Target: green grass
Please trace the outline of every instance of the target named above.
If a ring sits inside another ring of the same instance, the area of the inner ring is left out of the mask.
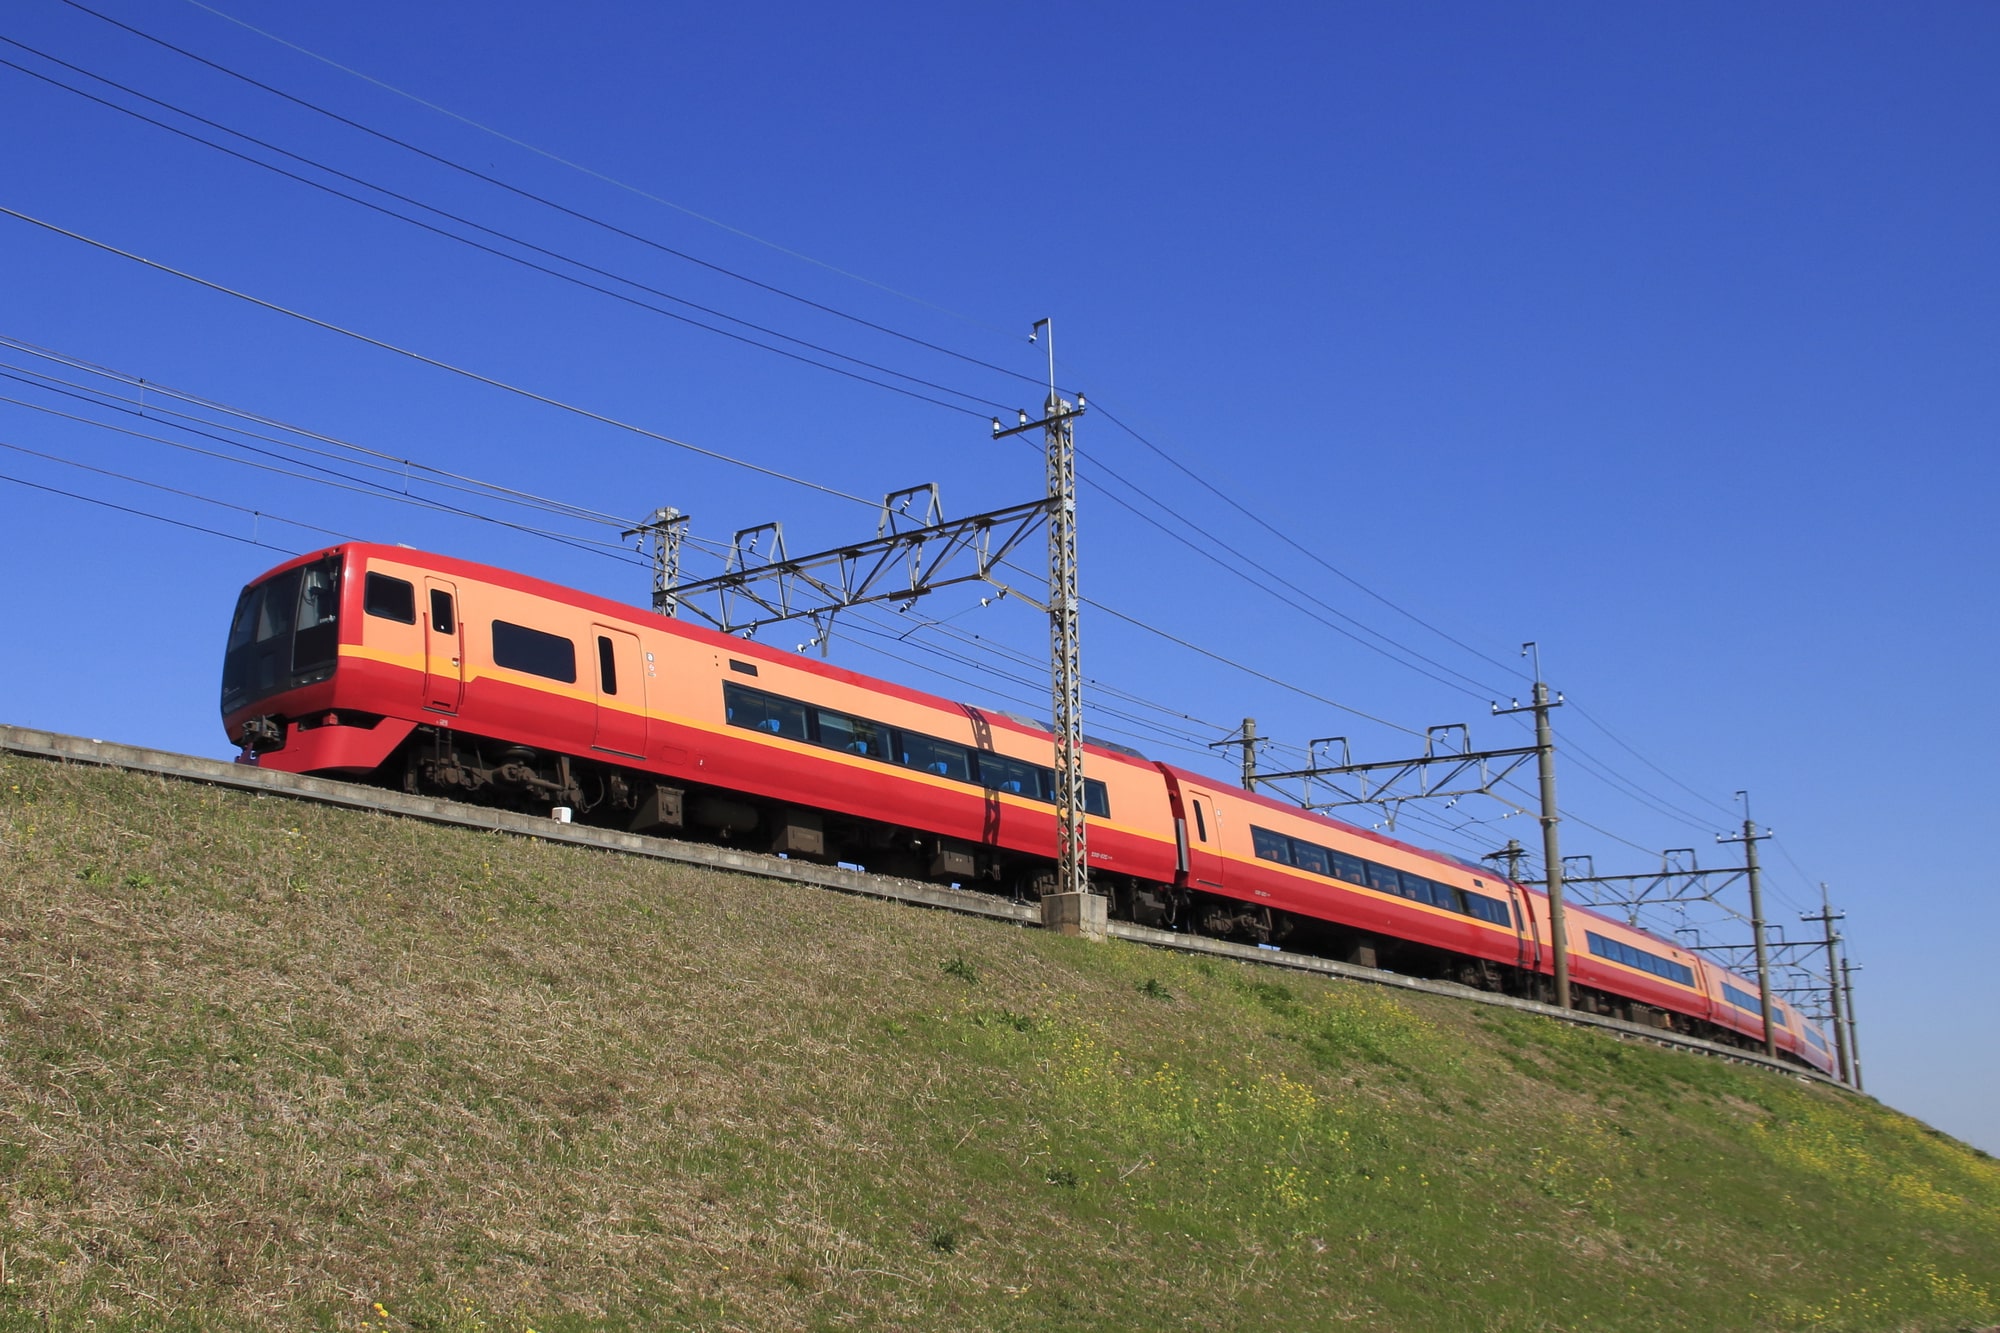
[[[2000,1164],[1867,1099],[1506,1011],[1117,944],[1102,945],[776,883],[37,760],[0,757],[0,1328],[641,1329],[1965,1329],[2000,1322]]]

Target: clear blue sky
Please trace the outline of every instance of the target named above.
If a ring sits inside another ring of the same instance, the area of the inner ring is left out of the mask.
[[[1345,733],[1358,759],[1399,757],[1428,724],[1468,721],[1482,746],[1522,741],[1487,705],[1525,691],[1518,645],[1533,638],[1557,689],[1565,847],[1608,873],[1649,869],[1669,846],[1727,865],[1738,788],[1770,826],[1771,916],[1796,940],[1823,879],[1849,917],[1869,1090],[1953,1133],[2000,1152],[1991,970],[2000,917],[1993,853],[1993,678],[2000,199],[2000,11],[1991,6],[1303,6],[1227,14],[1213,6],[806,6],[219,4],[290,48],[186,0],[92,0],[104,14],[328,110],[644,238],[652,246],[473,179],[52,0],[18,0],[0,21],[0,57],[273,161],[184,110],[322,165],[287,168],[392,207],[384,188],[561,255],[535,261],[686,315],[653,289],[948,389],[949,409],[760,350],[426,232],[0,66],[0,205],[505,384],[862,497],[933,479],[956,514],[1039,495],[1036,451],[988,439],[986,402],[1034,407],[1042,361],[1027,326],[1053,315],[1062,383],[1089,393],[1081,525],[1085,594],[1298,689],[1283,688],[1094,612],[1084,642],[1097,732],[1191,765],[1244,716],[1285,744]],[[57,386],[131,388],[8,345],[0,402],[1,718],[216,755],[218,652],[234,590],[284,553],[331,540],[282,520],[467,555],[641,601],[646,571],[608,552],[199,455],[52,415],[47,407],[247,458],[163,424],[156,390],[145,423]],[[782,518],[795,553],[873,533],[868,511],[366,345],[0,216],[0,336],[409,461],[409,492],[593,541],[610,529],[436,488],[436,467],[634,520],[659,503],[690,511],[698,540]],[[858,618],[832,640],[834,660],[962,697],[1040,713],[1041,621],[1024,605],[960,596]],[[1503,802],[1472,798],[1405,818],[1403,834],[1469,855],[1536,831]],[[1306,550],[1288,545],[1113,424],[1112,415]],[[805,306],[795,295],[1006,370],[989,369]],[[21,485],[24,481],[217,531],[214,536]],[[460,121],[306,55],[309,51],[450,110]],[[1745,937],[1711,908],[1694,909],[1710,940]]]

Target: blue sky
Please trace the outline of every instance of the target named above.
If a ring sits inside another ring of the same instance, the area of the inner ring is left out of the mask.
[[[1770,916],[1798,940],[1822,879],[1849,918],[1869,1090],[1949,1131],[2000,1152],[2000,1080],[1987,974],[2000,916],[1989,838],[1999,786],[1978,757],[2000,736],[1992,692],[1996,383],[2000,11],[1988,6],[1309,6],[1226,14],[1212,6],[348,5],[91,0],[98,12],[325,110],[561,206],[562,213],[198,63],[59,0],[20,0],[0,23],[0,58],[221,142],[384,205],[386,189],[513,238],[483,242],[693,319],[739,319],[882,368],[935,405],[741,343],[427,232],[0,66],[0,205],[256,298],[577,408],[862,497],[933,480],[956,515],[1039,495],[1037,452],[988,439],[991,405],[1033,407],[1044,363],[1027,327],[1052,315],[1062,383],[1088,392],[1080,527],[1085,595],[1286,685],[1280,686],[1097,612],[1083,632],[1093,714],[1090,729],[1190,765],[1245,715],[1283,744],[1346,734],[1358,759],[1400,757],[1429,724],[1468,722],[1479,745],[1522,743],[1487,704],[1526,692],[1518,645],[1536,639],[1555,687],[1565,847],[1608,873],[1648,870],[1670,846],[1726,866],[1739,788],[1769,826]],[[779,518],[796,553],[873,533],[872,512],[308,324],[8,216],[0,218],[1,366],[0,456],[4,719],[214,755],[226,747],[213,709],[224,620],[242,582],[331,531],[449,551],[642,601],[646,570],[613,552],[252,468],[52,415],[50,408],[245,458],[160,422],[186,403],[150,390],[151,423],[67,396],[51,377],[136,397],[135,379],[411,462],[371,475],[351,456],[309,462],[583,541],[610,527],[436,488],[440,468],[628,520],[673,503],[704,543]],[[1043,623],[1028,607],[961,594],[855,619],[832,639],[833,660],[961,697],[1039,713]],[[1536,830],[1501,800],[1408,813],[1402,834],[1470,856]],[[1745,938],[1715,907],[1655,921]]]

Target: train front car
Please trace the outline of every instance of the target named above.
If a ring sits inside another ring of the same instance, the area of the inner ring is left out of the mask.
[[[382,665],[363,656],[362,570],[369,547],[352,544],[311,553],[276,567],[246,586],[238,598],[226,643],[220,703],[226,734],[242,751],[238,761],[295,772],[359,776],[375,772],[415,729],[402,690],[385,678]]]

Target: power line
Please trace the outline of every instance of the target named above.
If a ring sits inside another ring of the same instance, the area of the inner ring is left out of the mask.
[[[1104,416],[1121,430],[1228,505],[1307,558],[1366,595],[1455,646],[1515,676],[1527,678],[1516,665],[1496,659],[1447,633],[1327,561],[1315,551],[1299,542],[1195,472],[1180,460],[1102,407],[1101,400],[1097,405]]]
[[[270,514],[213,498],[205,495],[35,450],[0,440],[0,448],[170,494],[262,517],[276,518]],[[310,524],[278,519],[282,522],[343,541],[354,540],[353,535]]]
[[[1038,379],[868,320],[700,258],[553,201],[365,125],[116,20],[71,0],[64,0],[72,7],[182,56],[321,115],[494,186],[682,260],[853,323],[958,360],[1038,384]],[[996,333],[1003,332],[993,326],[767,240],[525,142],[295,44],[194,0],[189,0],[199,8],[329,66],[563,166],[794,258],[908,301]]]
[[[542,157],[576,172],[581,172],[586,176],[604,183],[637,196],[655,204],[660,204],[677,212],[681,212],[698,222],[702,222],[731,234],[760,245],[784,255],[818,267],[838,275],[866,285],[896,297],[918,305],[930,310],[935,310],[940,314],[947,314],[958,320],[963,320],[968,324],[1007,336],[1006,331],[987,322],[966,314],[961,314],[956,310],[925,300],[920,296],[913,296],[907,292],[901,292],[892,287],[856,272],[851,272],[822,260],[780,244],[774,240],[769,240],[752,232],[747,232],[738,226],[733,226],[716,218],[711,218],[683,204],[678,204],[669,198],[663,198],[657,194],[651,194],[646,190],[620,180],[614,176],[608,176],[599,170],[579,164],[543,148],[539,148],[530,143],[500,131],[467,116],[463,116],[459,112],[455,112],[446,106],[439,106],[434,102],[427,102],[412,92],[406,92],[394,84],[380,79],[340,63],[307,48],[271,32],[265,30],[229,14],[225,14],[220,10],[196,0],[188,0],[188,4],[215,16],[246,30],[281,46],[285,46],[312,60],[316,60],[324,65],[354,77],[380,88],[386,92],[392,92],[401,98],[405,98],[429,110],[433,110],[442,116],[448,116],[457,122],[486,134],[490,134],[502,141]],[[678,250],[673,250],[667,246],[646,240],[640,236],[634,236],[634,240],[644,240],[644,244],[651,244],[656,248],[674,256],[713,270],[742,282],[747,282],[753,286],[759,286],[768,292],[773,292],[779,296],[784,296],[818,310],[823,310],[828,314],[835,314],[840,317],[875,330],[896,338],[901,338],[906,342],[911,342],[917,346],[923,346],[935,352],[941,352],[947,356],[955,356],[960,360],[965,360],[977,366],[985,366],[990,370],[999,370],[1004,374],[1010,374],[1034,384],[1040,384],[1040,380],[1029,374],[1023,374],[1017,370],[1009,370],[1003,366],[995,366],[990,362],[985,362],[973,356],[967,356],[962,352],[955,352],[950,348],[929,342],[903,332],[865,320],[856,314],[849,314],[844,310],[839,310],[833,306],[823,306],[818,302],[776,286],[771,286],[765,282],[759,282],[754,278],[750,278],[716,264],[711,264],[706,260],[701,260],[689,254],[683,254]],[[159,38],[140,32],[134,28],[128,28],[128,32],[134,32],[152,42],[158,42]],[[104,22],[117,22],[90,10],[83,10],[88,14],[93,14],[98,18],[104,18]],[[180,54],[188,54],[189,60],[200,60],[200,56],[193,56],[187,52],[180,52]],[[606,222],[600,222],[600,226],[607,226],[612,230],[619,230]],[[478,174],[478,172],[470,172],[470,168],[458,168],[458,170],[465,170],[471,174]],[[558,204],[549,204],[554,208],[558,208]],[[331,117],[333,112],[323,112]],[[411,152],[421,152],[413,147]],[[75,8],[85,8],[79,4]],[[123,29],[125,24],[118,24]],[[167,42],[160,42],[165,47]],[[172,48],[172,50],[180,50],[180,48]],[[536,198],[536,196],[528,196],[528,198]],[[239,73],[237,78],[242,78]],[[204,62],[205,65],[211,62]],[[216,66],[217,69],[223,66]],[[280,94],[281,97],[287,94]],[[494,182],[495,185],[501,182]]]
[[[981,418],[985,413],[861,375],[709,324],[490,246],[259,159],[92,94],[2,58],[0,64],[105,107],[257,167],[425,231],[534,271],[742,344],[950,410]],[[459,224],[677,304],[825,355],[993,408],[1005,410],[1006,404],[901,372],[729,314],[436,207],[155,98],[1,35],[0,40],[173,112],[339,178]]]
[[[1602,733],[1641,762],[1677,787],[1733,819],[1736,813],[1732,808],[1706,795],[1676,778],[1615,734],[1583,706],[1571,700],[1572,707]]]
[[[0,360],[0,377],[192,434],[273,458],[284,456],[182,423],[194,423],[312,457],[341,459],[342,453],[318,448],[114,394],[106,390]],[[270,423],[310,439],[322,439],[360,457],[347,460],[356,466],[402,478],[407,487],[413,470],[428,473],[421,483],[602,526],[623,527],[619,518],[423,465],[279,423]],[[261,424],[265,421],[220,404],[201,403],[212,410]],[[166,399],[188,400],[165,386],[143,384],[144,389]],[[318,469],[359,482],[364,480],[326,469]],[[624,550],[623,542],[603,542],[608,545]],[[16,400],[6,400],[41,410],[39,406]],[[11,342],[0,335],[0,346]]]
[[[0,479],[40,491],[127,514],[287,555],[295,552],[258,540],[179,520],[30,481],[0,472]],[[284,523],[291,522],[277,516],[218,501],[210,503]]]
[[[1,205],[0,213],[168,275],[353,340],[574,415],[774,479],[871,508],[879,508],[879,503],[820,483],[814,482],[662,434],[414,351],[268,301]]]
[[[1150,516],[1108,489],[1099,491],[1103,496],[1191,551],[1312,620],[1403,667],[1475,699],[1491,698],[1494,691],[1474,692],[1397,657],[1393,653],[1272,590],[1269,584],[1262,583]],[[1087,466],[1106,473],[1122,485],[1154,503],[1180,521],[1200,531],[1210,541],[1273,582],[1278,583],[1342,619],[1386,641],[1398,649],[1473,684],[1478,683],[1375,631],[1298,588],[1295,584],[1231,546],[1213,533],[1154,498],[1099,460],[1085,458]]]
[[[5,403],[202,456],[329,487],[495,524],[529,535],[541,537],[594,554],[634,564],[641,563],[626,556],[602,549],[603,543],[586,543],[569,535],[531,527],[431,499],[392,491],[380,485],[310,464],[301,465],[326,475],[315,476],[266,463],[261,463],[135,430],[16,398],[0,397],[0,403]],[[269,457],[281,457],[268,451],[183,426],[174,427],[188,433]],[[19,379],[13,374],[0,373],[0,378]],[[125,411],[111,404],[95,404]]]

